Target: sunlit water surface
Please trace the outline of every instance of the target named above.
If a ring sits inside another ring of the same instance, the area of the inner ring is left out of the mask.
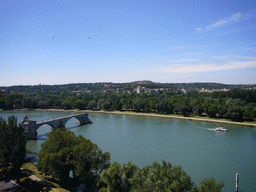
[[[252,192],[256,192],[256,128],[241,126],[203,122],[153,117],[122,115],[105,114],[99,113],[89,113],[89,117],[93,123],[79,127],[75,118],[70,119],[66,124],[66,128],[72,131],[77,135],[81,135],[97,144],[100,149],[104,152],[110,152],[111,156],[111,162],[117,161],[123,164],[129,161],[141,167],[146,165],[150,165],[155,161],[160,163],[164,160],[171,163],[174,166],[181,166],[186,173],[191,176],[193,182],[198,185],[203,178],[207,178],[213,177],[218,181],[225,180],[225,192],[235,191],[235,174],[239,172],[239,191]],[[18,122],[22,121],[24,116],[27,115],[29,119],[40,121],[73,114],[75,112],[57,112],[35,111],[0,111],[0,116],[6,117],[13,115],[18,118]],[[46,139],[46,134],[52,130],[49,125],[43,125],[38,130],[38,140],[34,141],[30,140],[27,144],[27,148],[34,153],[30,154],[37,160],[37,154],[40,150],[41,145]],[[218,125],[228,129],[228,132],[217,132],[213,130]]]

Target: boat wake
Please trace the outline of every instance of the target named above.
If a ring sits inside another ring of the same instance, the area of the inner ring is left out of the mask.
[[[227,129],[225,129],[222,127],[217,126],[216,128],[206,128],[209,130],[221,132],[227,132]]]

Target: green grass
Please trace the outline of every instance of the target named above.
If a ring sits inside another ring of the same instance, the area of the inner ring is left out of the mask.
[[[29,178],[26,174],[22,174],[22,176],[20,179],[20,184],[30,191],[43,191],[42,189],[45,187],[51,188],[55,188],[60,191],[66,192],[67,190],[63,188],[61,188],[57,181],[50,177],[48,177],[46,178],[42,173],[38,171],[35,164],[30,162],[26,163],[21,167],[24,169],[24,170],[29,172],[30,174],[35,176],[42,180],[42,182],[33,181],[33,180]],[[31,190],[32,189],[34,190]]]

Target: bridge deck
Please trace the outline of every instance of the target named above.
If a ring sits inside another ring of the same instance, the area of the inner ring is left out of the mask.
[[[64,119],[70,118],[83,115],[84,114],[86,113],[82,113],[80,114],[75,114],[67,116],[54,118],[52,119],[47,120],[39,122],[35,123],[37,124],[40,124],[54,121]]]

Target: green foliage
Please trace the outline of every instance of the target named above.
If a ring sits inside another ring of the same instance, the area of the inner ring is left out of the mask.
[[[5,109],[5,108],[6,104],[5,106],[6,100],[4,97],[0,97],[0,109]]]
[[[8,124],[1,116],[0,121],[0,168],[1,166],[4,171],[10,171],[10,173],[14,173],[15,176],[16,174],[16,179],[19,179],[20,168],[24,162],[24,160],[26,153],[26,146],[27,140],[22,126],[21,125],[17,125],[17,118],[11,115],[8,119]]]
[[[163,165],[157,164],[159,163],[154,162],[152,166],[147,166],[141,169],[136,166],[129,163],[120,166],[120,164],[116,162],[112,163],[108,169],[103,171],[101,175],[102,176],[101,180],[108,186],[103,187],[103,192],[107,188],[110,192],[121,191],[181,191],[193,191],[194,185],[189,176],[179,167],[172,167],[172,165],[163,161]]]
[[[72,109],[72,102],[69,100],[64,100],[61,104],[61,105],[63,109],[68,109],[66,110],[71,109]]]
[[[132,186],[130,182],[130,180],[133,176],[135,172],[138,168],[136,165],[131,164],[131,162],[126,163],[128,164],[123,164],[123,166],[121,168],[122,174],[123,172],[122,182],[123,184],[122,185],[123,191],[127,192],[131,190]]]
[[[208,116],[212,118],[215,118],[218,112],[217,105],[215,103],[211,103],[206,105],[205,106],[205,111]]]
[[[202,180],[198,189],[199,192],[221,192],[221,190],[224,186],[224,181],[221,181],[217,183],[215,179],[213,178],[204,178],[206,179]]]
[[[117,162],[113,162],[107,170],[103,170],[101,174],[101,181],[99,182],[103,183],[101,189],[103,191],[106,189],[111,192],[122,191],[127,192],[131,190],[131,185],[130,180],[133,176],[134,172],[139,168],[137,166],[132,164],[129,161],[127,164],[123,164],[122,166],[118,163]]]
[[[92,101],[89,101],[88,105],[88,109],[94,110],[95,108],[96,110],[97,104],[95,100],[90,100]]]
[[[112,163],[108,169],[109,170],[103,170],[101,175],[102,177],[102,181],[106,183],[109,191],[111,192],[120,191],[122,190],[122,173],[120,169],[121,169],[121,165],[119,163],[115,162],[113,163]]]
[[[65,187],[75,186],[80,183],[84,183],[88,188],[96,188],[96,183],[100,176],[101,171],[109,164],[110,157],[109,153],[104,153],[94,144],[88,139],[81,136],[76,137],[74,133],[63,128],[60,128],[47,134],[48,139],[42,144],[41,149],[38,156],[38,169],[43,172],[53,176],[61,182],[59,183]]]
[[[49,107],[49,105],[47,101],[38,101],[37,104],[38,107],[44,109],[50,108]]]
[[[163,161],[162,165],[156,162],[154,162],[152,166],[148,166],[137,170],[134,175],[130,180],[130,181],[132,185],[132,189],[135,191],[139,190],[142,191],[172,191],[176,192],[181,191],[192,191],[194,186],[194,184],[191,180],[190,176],[189,176],[183,171],[181,167],[172,167],[172,165]]]
[[[85,109],[86,103],[82,100],[77,100],[75,103],[75,108],[77,108],[81,110]]]
[[[253,85],[228,85],[213,83],[191,83],[165,84],[140,81],[142,82],[124,83],[89,83],[77,84],[57,85],[49,86],[45,85],[41,86],[22,86],[4,87],[5,92],[0,92],[0,109],[25,108],[52,108],[73,109],[110,110],[129,110],[137,112],[157,113],[166,114],[179,114],[185,116],[190,116],[191,114],[200,115],[206,115],[211,118],[225,118],[234,121],[242,121],[246,120],[253,121],[256,116],[256,90],[252,89]],[[196,91],[203,88],[208,89],[225,89],[234,88],[228,91],[202,92]],[[134,91],[139,84],[143,89],[143,94],[137,94]],[[187,93],[183,93],[180,89],[186,89]],[[247,90],[243,88],[251,88],[251,90]]]
[[[157,191],[174,192],[220,192],[224,186],[224,182],[216,182],[215,178],[208,179],[204,179],[201,183],[199,187],[196,187],[189,176],[183,171],[181,167],[174,167],[169,163],[163,161],[162,165],[156,162],[155,162],[150,166],[143,167],[142,169],[138,168],[137,166],[130,163],[124,164],[122,166],[116,162],[112,163],[108,169],[102,171],[101,178],[98,183],[99,191],[104,191],[113,192],[122,191],[129,192],[127,191],[153,192]]]
[[[242,121],[243,117],[243,112],[241,107],[234,104],[230,104],[232,105],[229,105],[227,109],[227,114],[226,112],[225,117],[234,121]]]

